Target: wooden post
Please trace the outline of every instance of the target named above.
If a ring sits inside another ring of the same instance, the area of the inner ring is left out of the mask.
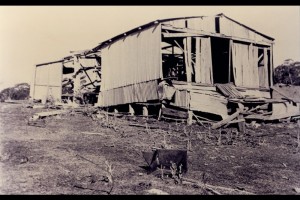
[[[269,68],[270,72],[269,74],[270,78],[270,85],[272,88],[273,84],[273,68],[274,70],[273,61],[273,43],[272,46],[270,48],[270,70]]]
[[[191,67],[192,69],[191,60],[192,62],[191,57],[191,37],[188,37],[183,39],[184,45],[184,57],[186,69],[187,82],[191,82],[192,81],[191,77],[192,79],[192,71]]]
[[[243,133],[244,135],[245,133],[246,128],[245,123],[245,121],[240,121],[242,122],[238,122],[238,128],[239,132]],[[238,107],[240,110],[244,110],[244,105],[240,103],[238,103]],[[237,117],[238,120],[244,119],[243,115],[240,113]]]
[[[200,83],[201,81],[201,72],[202,74],[200,66],[201,60],[201,56],[200,58],[201,51],[200,53],[201,49],[201,42],[200,44],[201,40],[200,37],[196,37],[196,52],[195,67],[195,81],[196,83]]]
[[[129,104],[129,112],[132,117],[135,113],[133,108],[131,104]]]
[[[264,85],[262,86],[267,87],[269,86],[269,77],[268,70],[269,72],[268,67],[269,60],[268,59],[268,55],[267,50],[268,52],[267,48],[262,49],[264,50]]]
[[[143,106],[143,116],[148,116],[148,110],[147,106]]]
[[[231,58],[232,44],[233,43],[231,39],[229,42],[229,61],[228,65],[229,63],[228,70],[228,83],[230,83],[231,77]]]
[[[166,107],[162,104],[161,103],[161,108],[159,110],[158,116],[158,120],[162,119],[161,118],[162,112],[162,108]]]
[[[194,111],[189,110],[188,113],[188,117],[187,124],[190,125],[192,124],[193,112]]]

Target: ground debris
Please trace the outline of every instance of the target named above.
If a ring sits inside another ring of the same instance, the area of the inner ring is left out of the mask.
[[[300,193],[300,188],[298,187],[294,187],[293,190],[298,193]]]
[[[159,189],[152,188],[152,189],[144,191],[148,194],[157,195],[168,195],[170,194]]]

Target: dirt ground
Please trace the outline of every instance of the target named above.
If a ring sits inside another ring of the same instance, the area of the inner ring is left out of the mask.
[[[104,126],[106,119],[96,120],[78,113],[46,117],[46,127],[28,126],[27,121],[29,116],[44,109],[37,109],[27,108],[21,104],[0,103],[0,140],[1,144],[0,159],[0,194],[7,194],[118,194],[148,194],[147,190],[154,189],[161,190],[169,194],[210,194],[210,192],[195,184],[175,184],[173,179],[166,177],[159,177],[160,172],[147,173],[143,166],[147,165],[142,155],[141,151],[151,151],[152,147],[160,148],[187,149],[187,137],[183,131],[190,132],[191,150],[188,151],[188,172],[183,177],[211,185],[231,188],[232,191],[218,191],[222,194],[235,194],[235,191],[245,191],[257,194],[296,194],[300,186],[300,149],[297,149],[297,136],[299,129],[296,123],[260,124],[256,127],[248,125],[246,135],[238,133],[235,127],[211,131],[207,128],[196,124],[189,126],[173,122],[159,121],[155,119],[144,119],[140,117],[133,117],[109,118],[110,126]],[[113,168],[113,185],[108,182],[108,176],[105,166],[105,159]],[[148,125],[158,127],[150,130],[143,127],[130,126],[129,124],[136,124],[145,125],[146,121]]]

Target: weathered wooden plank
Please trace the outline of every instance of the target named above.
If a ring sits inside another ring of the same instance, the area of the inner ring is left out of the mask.
[[[191,33],[162,33],[165,38],[169,38],[184,37],[196,37],[203,36],[203,34]]]
[[[68,110],[54,110],[56,111],[51,111],[45,112],[35,113],[34,115],[38,117],[45,117],[54,115],[63,114],[69,112]]]
[[[164,115],[175,116],[181,118],[187,119],[188,118],[188,114],[187,111],[182,111],[174,109],[168,108],[164,107],[166,108],[162,108],[162,114]]]

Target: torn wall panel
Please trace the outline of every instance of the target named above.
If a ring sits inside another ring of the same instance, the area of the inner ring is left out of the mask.
[[[228,115],[227,105],[227,101],[226,98],[220,95],[219,97],[215,97],[210,95],[207,95],[199,93],[191,92],[190,95],[191,96],[190,103],[190,109],[192,110],[210,113],[218,115],[220,115],[223,119],[227,117]]]

